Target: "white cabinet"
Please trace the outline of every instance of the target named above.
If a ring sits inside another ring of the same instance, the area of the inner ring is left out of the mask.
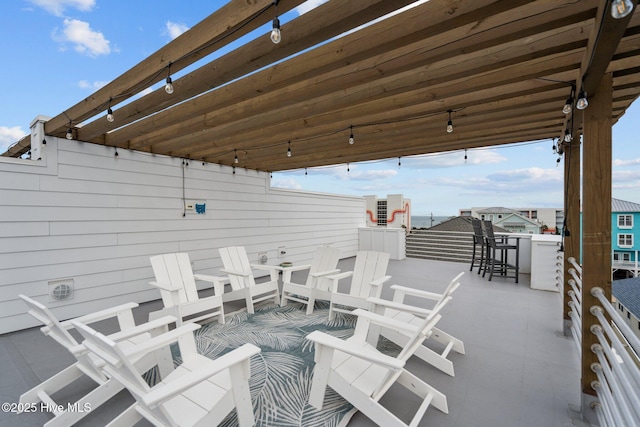
[[[406,234],[404,228],[369,227],[365,228],[359,228],[359,250],[364,251],[373,251],[386,252],[390,254],[390,258],[394,260],[401,260],[406,258],[406,244],[405,240]]]
[[[532,289],[552,291],[559,292],[562,286],[563,274],[563,252],[559,252],[561,244],[561,236],[553,235],[533,235],[531,238],[531,278],[530,285]]]

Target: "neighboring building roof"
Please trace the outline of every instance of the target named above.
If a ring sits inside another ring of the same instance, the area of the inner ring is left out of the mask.
[[[476,211],[482,214],[486,214],[511,213],[515,213],[517,212],[512,209],[507,208],[503,207],[492,207],[481,210]]]
[[[640,204],[635,203],[618,199],[612,198],[612,212],[640,212]]]
[[[466,216],[456,216],[448,219],[428,229],[430,230],[441,231],[447,231],[468,232],[473,233],[473,227],[471,221],[472,217]],[[494,231],[499,232],[503,232],[507,233],[510,231],[505,229],[494,224]]]
[[[636,318],[640,319],[640,277],[618,280],[614,280],[612,283],[612,292],[613,296],[633,314]]]

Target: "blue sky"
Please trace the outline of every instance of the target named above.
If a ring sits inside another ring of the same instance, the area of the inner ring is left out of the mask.
[[[3,96],[0,106],[0,152],[27,133],[29,124],[37,115],[54,116],[75,104],[127,70],[206,17],[226,2],[206,0],[190,0],[187,7],[181,7],[173,0],[14,0],[3,4],[0,51],[5,65],[0,68],[0,90]],[[399,159],[311,169],[274,173],[271,185],[288,188],[354,195],[375,195],[400,194],[412,199],[413,215],[455,215],[459,209],[478,206],[535,207],[562,207],[563,167],[552,150],[552,140],[470,150],[465,163],[464,151],[411,158]],[[640,147],[637,136],[640,125],[640,103],[636,102],[613,128],[613,197],[640,203]],[[312,0],[296,11],[280,18],[284,22],[323,0]],[[268,28],[261,28],[249,37],[268,36]]]

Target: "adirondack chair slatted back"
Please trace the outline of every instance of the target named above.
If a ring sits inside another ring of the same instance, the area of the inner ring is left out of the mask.
[[[119,345],[107,337],[86,325],[77,323],[76,328],[85,340],[83,344],[92,352],[106,362],[104,369],[110,376],[127,388],[137,401],[148,413],[153,415],[162,425],[174,427],[175,423],[162,405],[152,408],[145,404],[144,396],[149,393],[151,389],[122,350]]]
[[[178,296],[178,301],[173,300],[175,293],[161,290],[161,294],[164,306],[169,307],[179,305],[186,302],[197,301],[198,297],[197,289],[189,257],[187,253],[170,253],[168,254],[158,255],[150,258],[156,281],[160,283],[170,284],[174,289],[179,289]]]
[[[244,246],[236,246],[234,247],[219,248],[219,252],[225,269],[248,274],[247,276],[242,277],[230,274],[229,278],[232,290],[240,289],[256,285],[252,272],[251,266]]]
[[[332,270],[336,269],[337,264],[339,260],[340,250],[330,246],[322,246],[317,248],[314,254],[306,283],[306,286],[313,286],[314,279],[310,274]],[[327,291],[330,289],[331,281],[323,277],[319,277],[315,285],[317,289]]]
[[[76,340],[67,329],[63,327],[55,316],[50,311],[46,306],[22,294],[18,296],[26,303],[29,308],[28,313],[45,325],[42,329],[43,333],[49,336],[69,351],[80,344]],[[81,371],[98,383],[104,382],[106,378],[87,354],[74,354],[78,362],[78,366]]]
[[[350,295],[366,298],[371,296],[378,297],[382,287],[378,287],[376,295],[371,295],[371,282],[386,275],[390,255],[389,253],[372,251],[359,251],[356,256],[350,290]]]

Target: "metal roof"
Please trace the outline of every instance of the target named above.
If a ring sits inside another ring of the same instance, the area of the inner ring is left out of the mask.
[[[612,212],[636,212],[640,213],[640,204],[622,200],[618,199],[612,198]]]
[[[614,280],[612,283],[612,295],[623,305],[638,319],[640,319],[640,277],[618,280]]]

